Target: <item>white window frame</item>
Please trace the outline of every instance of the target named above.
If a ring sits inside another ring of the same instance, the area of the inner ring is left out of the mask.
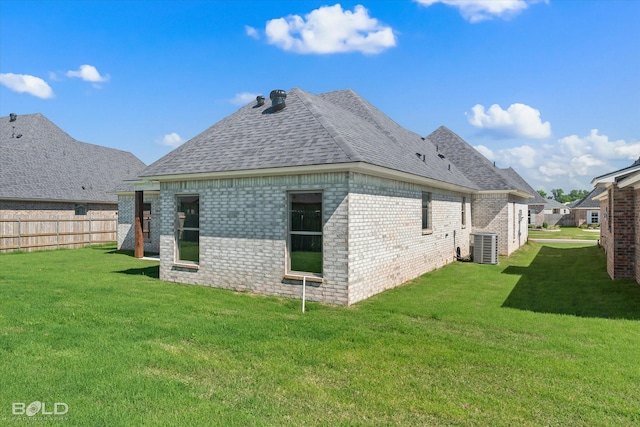
[[[433,196],[431,192],[427,191],[421,191],[421,226],[423,234],[428,234],[432,232],[433,228],[432,219],[433,217],[432,213],[433,207]],[[425,204],[425,195],[426,197],[426,207]]]

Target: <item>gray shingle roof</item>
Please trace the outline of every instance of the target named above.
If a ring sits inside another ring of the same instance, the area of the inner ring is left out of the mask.
[[[509,177],[516,187],[529,193],[535,195],[531,198],[526,200],[527,205],[544,205],[547,201],[524,180],[513,168],[510,167],[505,169],[501,169],[503,173]]]
[[[606,187],[596,187],[584,198],[577,202],[572,208],[579,209],[587,209],[600,208],[600,202],[596,200],[592,198],[606,191]]]
[[[117,202],[117,195],[110,193],[125,179],[134,179],[145,166],[138,158],[128,152],[77,141],[59,128],[40,113],[35,114],[18,115],[15,121],[10,121],[10,117],[0,117],[0,199],[49,200],[88,202]]]
[[[467,177],[451,162],[438,156],[434,145],[417,134],[404,129],[351,90],[345,90],[315,95],[296,88],[287,93],[286,108],[272,114],[269,101],[259,108],[254,104],[247,105],[204,131],[151,165],[141,173],[140,177],[149,177],[230,171],[247,171],[257,169],[363,162],[471,189],[478,189],[477,185]]]
[[[437,151],[457,165],[460,170],[466,175],[468,179],[477,184],[480,190],[507,190],[511,191],[516,190],[520,190],[531,194],[531,188],[527,183],[526,188],[522,184],[523,180],[518,174],[518,179],[513,178],[515,171],[505,173],[505,171],[497,167],[469,144],[456,134],[443,125],[427,137],[436,147]]]

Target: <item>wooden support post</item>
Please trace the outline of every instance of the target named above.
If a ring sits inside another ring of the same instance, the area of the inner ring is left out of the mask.
[[[137,258],[144,258],[144,248],[143,225],[143,207],[144,195],[143,191],[135,191],[135,210],[134,251],[134,256]]]

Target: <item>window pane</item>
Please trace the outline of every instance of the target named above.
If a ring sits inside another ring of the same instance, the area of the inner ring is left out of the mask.
[[[199,262],[199,195],[191,195],[189,196],[178,196],[177,228],[178,260],[184,261]]]
[[[322,236],[318,235],[291,235],[291,249],[290,253],[291,265],[290,269],[294,271],[315,273],[322,274]]]
[[[181,224],[180,228],[199,228],[199,196],[183,196],[179,197],[178,202],[178,212],[184,213],[184,223]]]
[[[185,230],[179,232],[178,246],[178,250],[179,260],[186,261],[199,262],[199,231],[191,230]]]
[[[304,194],[290,194],[291,199],[290,226],[291,231],[305,231],[322,232],[322,193],[306,193]]]
[[[426,229],[430,228],[430,211],[431,193],[423,192],[422,195],[422,229]]]

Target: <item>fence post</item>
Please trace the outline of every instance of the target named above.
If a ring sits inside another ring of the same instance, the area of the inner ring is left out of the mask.
[[[91,215],[88,216],[89,226],[89,245],[91,245],[92,239],[92,226]]]
[[[20,217],[17,217],[18,225],[18,250],[21,250],[21,224]]]
[[[59,225],[60,221],[59,220],[59,215],[56,215],[56,248],[59,249],[60,247],[60,242]]]

